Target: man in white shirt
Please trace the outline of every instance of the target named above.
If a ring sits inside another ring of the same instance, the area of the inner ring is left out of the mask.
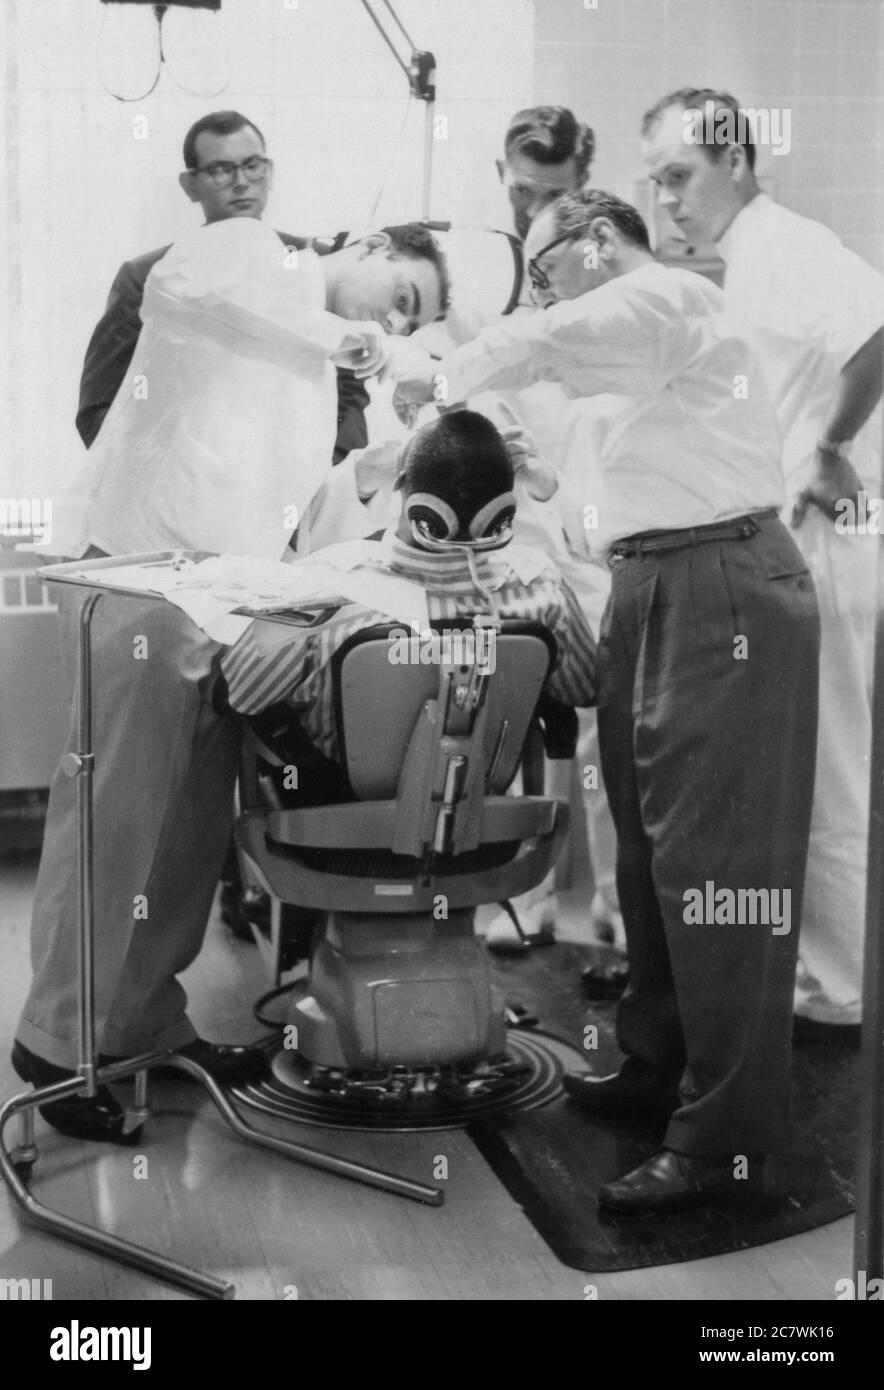
[[[691,272],[668,270],[654,263],[639,213],[608,194],[565,195],[537,218],[528,237],[529,274],[547,310],[490,328],[437,364],[394,363],[401,398],[421,402],[434,392],[460,400],[484,389],[555,379],[573,397],[613,391],[624,406],[604,438],[598,532],[607,547],[614,581],[599,641],[599,734],[604,775],[618,832],[618,884],[632,975],[618,1012],[618,1041],[627,1057],[619,1073],[607,1078],[571,1075],[566,1088],[591,1111],[669,1114],[663,1150],[628,1175],[601,1188],[599,1204],[628,1213],[673,1211],[764,1182],[764,1157],[785,1141],[796,942],[789,923],[800,907],[814,769],[819,618],[812,584],[802,557],[776,515],[784,497],[778,433],[757,364],[722,316],[720,290]]]
[[[820,712],[816,778],[795,998],[796,1040],[859,1041],[871,736],[872,661],[877,537],[866,527],[860,490],[873,497],[880,491],[879,429],[866,424],[881,394],[884,280],[825,227],[778,205],[758,189],[751,124],[733,96],[710,89],[685,89],[663,98],[647,113],[643,125],[645,161],[660,201],[691,242],[715,242],[727,266],[724,288],[727,307],[759,358],[781,427],[786,491],[785,518],[814,578],[821,612]]]

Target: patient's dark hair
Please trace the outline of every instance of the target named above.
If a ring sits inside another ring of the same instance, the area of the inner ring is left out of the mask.
[[[209,113],[195,122],[188,131],[184,139],[183,152],[185,167],[190,170],[195,170],[198,166],[198,158],[196,144],[199,135],[206,132],[221,136],[230,135],[243,128],[250,128],[255,131],[266,150],[266,144],[263,134],[254,123],[239,112],[230,110]]]
[[[447,502],[463,525],[468,525],[480,508],[513,487],[514,469],[504,441],[492,422],[478,412],[464,410],[447,413],[418,431],[408,449],[401,485],[405,498],[416,492],[428,492]]]

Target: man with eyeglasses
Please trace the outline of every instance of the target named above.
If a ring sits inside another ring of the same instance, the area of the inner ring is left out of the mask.
[[[612,391],[622,404],[604,440],[598,535],[612,570],[612,591],[600,632],[598,716],[602,767],[618,833],[618,885],[632,977],[618,1010],[618,1040],[626,1061],[611,1077],[571,1074],[565,1087],[576,1102],[598,1116],[619,1114],[666,1126],[662,1150],[630,1173],[601,1187],[599,1205],[628,1214],[670,1212],[765,1186],[765,1157],[783,1147],[788,1111],[792,996],[814,774],[820,615],[806,563],[778,517],[784,490],[778,429],[757,361],[723,316],[721,291],[702,277],[656,264],[637,210],[609,194],[589,191],[558,200],[537,217],[528,236],[529,273],[541,311],[484,330],[475,341],[418,370],[413,352],[394,370],[401,399],[422,403],[441,388],[458,401],[481,391],[555,379],[573,398]],[[778,895],[779,921],[761,906]]]

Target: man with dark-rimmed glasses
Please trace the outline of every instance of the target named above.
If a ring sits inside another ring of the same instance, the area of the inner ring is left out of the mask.
[[[609,194],[589,191],[559,199],[534,219],[526,247],[535,301],[547,311],[509,319],[422,371],[413,358],[395,371],[401,400],[423,402],[443,387],[451,400],[552,379],[574,398],[611,392],[622,400],[603,442],[598,533],[612,570],[612,592],[601,627],[598,654],[598,722],[603,773],[618,833],[617,879],[632,975],[618,1011],[618,1040],[626,1060],[614,1075],[570,1074],[565,1085],[573,1100],[598,1116],[620,1114],[665,1128],[662,1149],[632,1172],[601,1187],[599,1205],[628,1214],[669,1212],[765,1186],[765,1156],[783,1147],[787,1131],[793,987],[814,775],[819,643],[819,608],[806,563],[777,515],[784,493],[778,429],[758,363],[722,314],[723,294],[702,276],[656,264],[638,211]]]

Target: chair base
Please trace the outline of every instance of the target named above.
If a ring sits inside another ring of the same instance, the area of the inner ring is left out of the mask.
[[[492,982],[488,957],[474,930],[474,910],[452,910],[444,921],[427,914],[374,915],[333,912],[317,941],[311,961],[309,992],[293,1004],[288,1021],[297,1028],[297,1048],[302,1059],[317,1066],[346,1070],[382,1071],[392,1067],[426,1067],[474,1064],[506,1052],[505,1002]]]

